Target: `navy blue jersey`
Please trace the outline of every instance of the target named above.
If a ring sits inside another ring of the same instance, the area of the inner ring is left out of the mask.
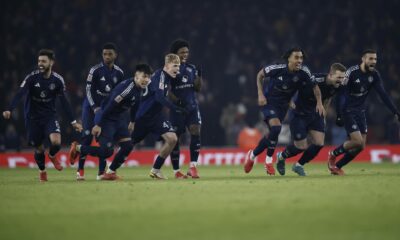
[[[179,73],[177,76],[175,80],[171,81],[171,91],[178,99],[183,100],[186,104],[197,105],[197,100],[196,102],[194,83],[198,76],[198,72],[195,66],[190,64],[184,64],[184,63],[180,65],[180,68]]]
[[[309,69],[305,66],[302,66],[300,70],[291,72],[288,68],[287,64],[275,64],[267,66],[263,69],[264,71],[265,78],[269,79],[268,85],[265,87],[264,94],[267,99],[267,104],[280,105],[287,105],[295,92],[303,88],[312,88],[315,84],[312,76]]]
[[[398,113],[398,111],[393,103],[388,96],[383,86],[383,83],[379,72],[375,70],[371,71],[363,72],[359,65],[351,67],[347,70],[346,74],[347,80],[346,78],[345,88],[341,97],[344,98],[344,104],[340,107],[339,112],[346,111],[365,111],[365,102],[368,95],[371,89],[375,89],[382,100],[385,104],[392,112],[394,114]]]
[[[55,72],[51,72],[50,77],[46,79],[39,70],[35,70],[25,77],[25,78],[21,84],[18,92],[10,104],[9,109],[11,111],[15,108],[19,100],[26,95],[24,110],[25,119],[37,119],[54,118],[56,114],[56,99],[59,98],[62,102],[64,108],[67,112],[67,116],[71,122],[75,119],[74,118],[68,102],[66,101],[65,94],[66,89],[63,77]]]
[[[101,126],[103,120],[105,119],[109,120],[116,121],[123,118],[127,110],[131,109],[131,121],[134,121],[136,113],[140,103],[141,97],[143,93],[143,89],[135,85],[132,77],[123,81],[116,86],[112,91],[109,97],[104,100],[101,107],[101,111],[97,112],[95,116],[95,124]]]
[[[297,98],[295,101],[296,108],[295,111],[301,114],[308,114],[316,112],[315,108],[317,103],[313,90],[313,88],[303,88],[299,90]],[[333,97],[336,93],[341,91],[345,87],[341,86],[336,88],[332,85],[327,85],[326,80],[327,74],[314,74],[315,79],[315,83],[319,86],[321,93],[321,99],[323,103],[327,100]]]
[[[88,75],[86,85],[86,95],[85,99],[93,109],[100,106],[102,101],[109,95],[111,91],[117,84],[123,80],[124,74],[121,68],[114,64],[112,70],[106,65],[102,62],[102,63],[96,65],[91,68]]]
[[[170,85],[172,81],[177,81],[161,69],[157,69],[151,77],[151,81],[143,97],[136,116],[136,120],[142,117],[148,117],[152,118],[161,112],[164,107],[170,108],[171,110],[175,110],[177,107],[170,101],[169,101],[167,97]]]

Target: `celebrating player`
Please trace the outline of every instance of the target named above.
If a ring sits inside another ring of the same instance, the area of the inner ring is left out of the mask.
[[[86,95],[83,102],[82,111],[83,132],[82,134],[81,145],[90,146],[93,138],[91,131],[94,125],[94,116],[101,108],[101,102],[106,98],[117,84],[122,81],[124,74],[120,67],[115,64],[116,56],[117,58],[116,46],[112,43],[106,43],[103,47],[102,51],[103,61],[100,63],[92,67],[89,72],[86,83]],[[77,173],[77,180],[84,180],[84,166],[86,158],[86,154],[80,154],[80,155]],[[102,174],[103,175],[106,165],[106,159],[102,158],[99,158],[99,163],[98,180]],[[74,162],[70,163],[74,165]]]
[[[292,170],[300,176],[306,176],[304,169],[304,165],[313,159],[319,152],[324,145],[325,131],[325,119],[315,112],[316,101],[315,100],[314,94],[311,88],[301,88],[298,93],[297,98],[293,104],[293,117],[290,122],[290,127],[292,136],[294,139],[294,144],[287,146],[283,152],[277,153],[277,158],[278,164],[277,169],[280,175],[285,175],[285,160],[298,154],[304,151],[304,152],[299,161],[292,166]],[[328,74],[315,74],[315,81],[318,85],[320,89],[325,110],[328,107],[333,96],[343,88],[343,82],[345,78],[346,67],[339,63],[334,63],[331,66]],[[308,133],[310,135],[312,143],[308,146],[307,137]]]
[[[10,119],[12,110],[17,106],[20,99],[26,96],[24,111],[25,122],[29,144],[35,148],[34,158],[40,171],[39,176],[39,181],[47,181],[47,173],[45,167],[45,149],[42,142],[47,138],[51,141],[48,156],[56,169],[60,171],[63,169],[55,155],[60,151],[61,139],[61,133],[59,124],[56,115],[56,98],[60,100],[67,114],[68,120],[76,131],[82,132],[82,127],[75,119],[69,103],[65,96],[65,85],[63,77],[52,70],[55,60],[55,55],[53,50],[47,49],[41,49],[38,54],[38,69],[28,74],[21,84],[19,90],[12,100],[7,110],[3,112],[3,118]]]
[[[313,77],[307,67],[302,65],[304,58],[304,53],[302,49],[296,47],[288,50],[283,56],[287,63],[285,64],[276,64],[270,65],[260,70],[257,76],[258,102],[264,116],[264,120],[270,130],[269,136],[261,139],[257,147],[253,150],[249,150],[245,160],[244,169],[245,173],[249,173],[253,167],[255,158],[267,148],[267,156],[265,162],[265,167],[267,174],[272,175],[276,174],[272,163],[273,159],[272,157],[276,146],[281,129],[282,122],[287,112],[290,101],[295,92],[304,88],[308,87],[312,88],[317,103],[315,109],[319,115],[324,116],[325,112],[322,102],[320,88],[313,82]],[[266,88],[263,83],[264,79],[270,79]]]
[[[171,154],[171,160],[175,175],[175,178],[186,178],[186,176],[180,172],[179,160],[180,154],[179,138],[188,128],[190,135],[190,166],[187,174],[193,178],[199,178],[197,167],[197,162],[201,145],[200,137],[201,119],[199,107],[196,98],[195,93],[200,91],[201,87],[201,77],[199,72],[194,65],[187,63],[189,56],[189,43],[181,39],[177,39],[171,45],[170,52],[178,55],[181,62],[179,73],[175,80],[171,81],[171,91],[169,96],[174,103],[181,107],[185,108],[188,112],[187,114],[183,114],[172,111],[170,115],[170,120],[172,125],[176,131],[178,141]]]
[[[368,49],[363,52],[361,60],[362,60],[361,64],[349,68],[346,73],[347,78],[345,84],[345,88],[339,96],[343,99],[338,102],[342,103],[337,111],[337,123],[340,127],[344,125],[350,139],[346,141],[341,145],[329,153],[328,160],[328,167],[332,175],[344,175],[343,167],[354,159],[365,147],[367,134],[367,125],[365,113],[365,101],[371,89],[374,88],[382,100],[399,121],[400,117],[400,113],[387,94],[383,86],[383,82],[379,73],[376,69],[377,59],[377,52],[374,50]],[[337,157],[343,154],[345,155],[336,163],[336,157]]]
[[[164,108],[165,107],[172,111],[182,114],[187,114],[187,110],[172,103],[167,97],[169,87],[172,81],[176,81],[176,78],[179,71],[180,63],[179,55],[173,54],[167,54],[165,57],[165,63],[163,68],[156,70],[151,78],[151,82],[148,87],[148,91],[144,95],[136,116],[135,128],[132,134],[132,140],[134,144],[141,142],[150,132],[160,140],[164,141],[159,154],[156,159],[150,172],[150,177],[157,179],[167,179],[160,170],[166,159],[171,153],[177,142],[177,137],[165,113]]]
[[[72,162],[81,154],[95,156],[104,159],[110,157],[113,153],[113,146],[114,138],[118,143],[120,148],[107,172],[100,176],[100,180],[115,180],[119,178],[116,174],[116,170],[122,165],[134,146],[131,141],[130,134],[134,127],[136,114],[144,91],[150,81],[151,68],[146,64],[137,64],[134,77],[123,81],[114,88],[109,96],[103,102],[100,110],[96,112],[94,122],[95,124],[92,130],[91,134],[98,138],[99,147],[86,145],[81,145],[76,142],[72,142],[69,154],[69,158]],[[130,120],[126,117],[128,108],[130,111]]]

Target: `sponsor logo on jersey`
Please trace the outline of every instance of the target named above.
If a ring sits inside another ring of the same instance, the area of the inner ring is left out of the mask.
[[[370,76],[369,75],[368,80],[370,83],[374,81],[372,80],[374,80],[372,76]]]
[[[117,83],[118,80],[116,76],[113,77],[113,82],[116,83]]]
[[[51,90],[54,90],[55,88],[55,84],[53,83],[52,82],[49,86],[50,91]]]
[[[188,81],[188,76],[184,75],[182,78],[182,82],[185,83]]]

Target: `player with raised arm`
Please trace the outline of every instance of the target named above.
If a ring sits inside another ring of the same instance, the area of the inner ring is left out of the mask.
[[[64,80],[62,76],[52,70],[55,60],[55,55],[53,50],[47,49],[41,49],[38,54],[38,69],[33,71],[23,80],[17,93],[12,100],[7,110],[3,112],[3,117],[10,120],[11,113],[21,99],[26,96],[24,108],[24,114],[29,144],[35,148],[34,158],[39,168],[39,180],[43,182],[47,180],[47,173],[45,167],[45,149],[43,143],[45,139],[49,139],[50,145],[48,156],[56,169],[60,171],[63,169],[56,156],[61,147],[61,132],[59,124],[57,120],[56,111],[56,99],[59,99],[63,107],[67,114],[68,120],[76,131],[82,131],[82,127],[75,119],[69,103],[65,95],[66,90]]]
[[[264,120],[270,131],[269,136],[262,138],[254,150],[249,150],[246,156],[244,167],[245,173],[249,173],[253,167],[255,158],[267,148],[267,154],[265,164],[266,173],[270,175],[275,175],[275,170],[273,166],[273,156],[280,132],[282,123],[288,110],[290,100],[297,91],[308,86],[312,88],[317,103],[315,111],[322,116],[326,115],[322,102],[320,89],[315,83],[309,69],[303,65],[304,53],[301,48],[296,47],[288,50],[283,57],[287,62],[284,64],[276,64],[270,65],[260,70],[257,76],[258,103],[264,116]],[[268,83],[264,83],[265,79],[269,80]]]
[[[377,59],[377,51],[368,49],[363,52],[360,65],[356,65],[348,69],[346,73],[347,78],[345,82],[345,88],[340,95],[339,106],[337,110],[337,124],[340,126],[345,126],[349,139],[332,151],[329,152],[328,161],[328,167],[332,175],[344,175],[342,168],[354,159],[365,147],[367,136],[367,123],[365,113],[366,108],[365,103],[367,97],[371,89],[375,89],[381,99],[384,103],[399,121],[400,117],[400,113],[389,97],[384,88],[382,79],[379,73],[376,69]],[[336,157],[345,154],[340,160],[336,162]]]
[[[201,123],[201,119],[200,110],[196,98],[196,92],[199,92],[201,88],[201,74],[194,65],[188,63],[190,47],[188,41],[181,39],[176,39],[171,45],[170,52],[178,55],[181,62],[179,73],[176,78],[176,80],[171,81],[171,91],[169,95],[170,99],[177,105],[186,109],[189,113],[185,114],[177,113],[173,111],[170,114],[170,121],[176,132],[178,139],[178,141],[171,154],[171,160],[174,171],[175,178],[187,178],[180,170],[179,162],[180,150],[179,137],[188,130],[190,134],[190,163],[189,170],[187,174],[193,178],[199,178],[197,167],[197,162],[201,145],[200,135]]]
[[[103,61],[90,69],[86,82],[86,94],[82,108],[82,117],[83,129],[81,141],[81,144],[89,147],[93,139],[91,132],[94,125],[94,116],[101,108],[101,103],[110,93],[117,84],[123,80],[124,74],[121,68],[116,65],[115,61],[117,57],[117,50],[115,44],[111,43],[105,43],[102,49],[102,55]],[[86,158],[86,154],[80,154],[77,172],[76,176],[77,180],[84,180],[84,167]],[[106,165],[106,159],[102,158],[99,158],[99,163],[98,180],[102,174],[103,175]],[[74,165],[74,162],[70,163]]]
[[[286,147],[283,152],[277,152],[277,159],[278,163],[296,155],[302,152],[304,152],[299,161],[292,166],[292,170],[300,176],[306,176],[304,169],[304,165],[313,159],[317,155],[324,145],[325,133],[325,118],[315,112],[316,101],[313,92],[311,88],[302,88],[298,93],[297,97],[291,107],[293,110],[293,117],[290,122],[290,128],[294,143]],[[343,84],[345,77],[346,67],[339,63],[335,63],[330,66],[329,74],[314,74],[315,80],[320,89],[325,110],[330,104],[332,97],[343,88]],[[279,164],[278,171],[281,175],[285,175],[285,164]],[[310,135],[311,144],[308,143],[307,138]]]
[[[113,154],[113,144],[115,139],[120,147],[111,164],[106,173],[100,176],[100,180],[116,180],[119,178],[116,173],[117,169],[122,165],[132,150],[133,146],[130,136],[130,132],[132,132],[135,125],[135,117],[143,94],[150,81],[150,76],[152,71],[149,65],[145,64],[138,64],[135,70],[134,77],[123,81],[114,88],[109,96],[103,102],[100,110],[95,113],[94,125],[91,132],[93,136],[97,137],[100,146],[81,145],[76,142],[72,142],[69,154],[69,160],[74,161],[81,154],[96,156],[105,159],[109,157]],[[130,108],[130,121],[127,117],[127,113]]]

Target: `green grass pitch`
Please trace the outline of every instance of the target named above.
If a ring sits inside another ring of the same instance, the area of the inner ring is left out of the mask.
[[[39,239],[43,240],[84,239],[90,240],[109,239],[202,239],[206,240],[221,239],[231,240],[276,239],[400,239],[400,165],[386,163],[377,165],[354,163],[345,168],[346,176],[329,176],[325,164],[310,164],[306,166],[308,177],[298,177],[287,168],[287,176],[266,176],[261,164],[257,164],[250,174],[244,174],[241,166],[199,167],[201,179],[174,180],[171,168],[164,166],[163,171],[170,179],[165,181],[153,180],[148,177],[149,167],[123,168],[118,173],[125,179],[114,182],[101,182],[95,180],[96,170],[87,168],[86,181],[78,183],[75,179],[75,170],[69,168],[59,173],[52,169],[48,171],[49,183],[39,183],[37,169],[0,169],[0,236],[1,240],[16,239]]]

